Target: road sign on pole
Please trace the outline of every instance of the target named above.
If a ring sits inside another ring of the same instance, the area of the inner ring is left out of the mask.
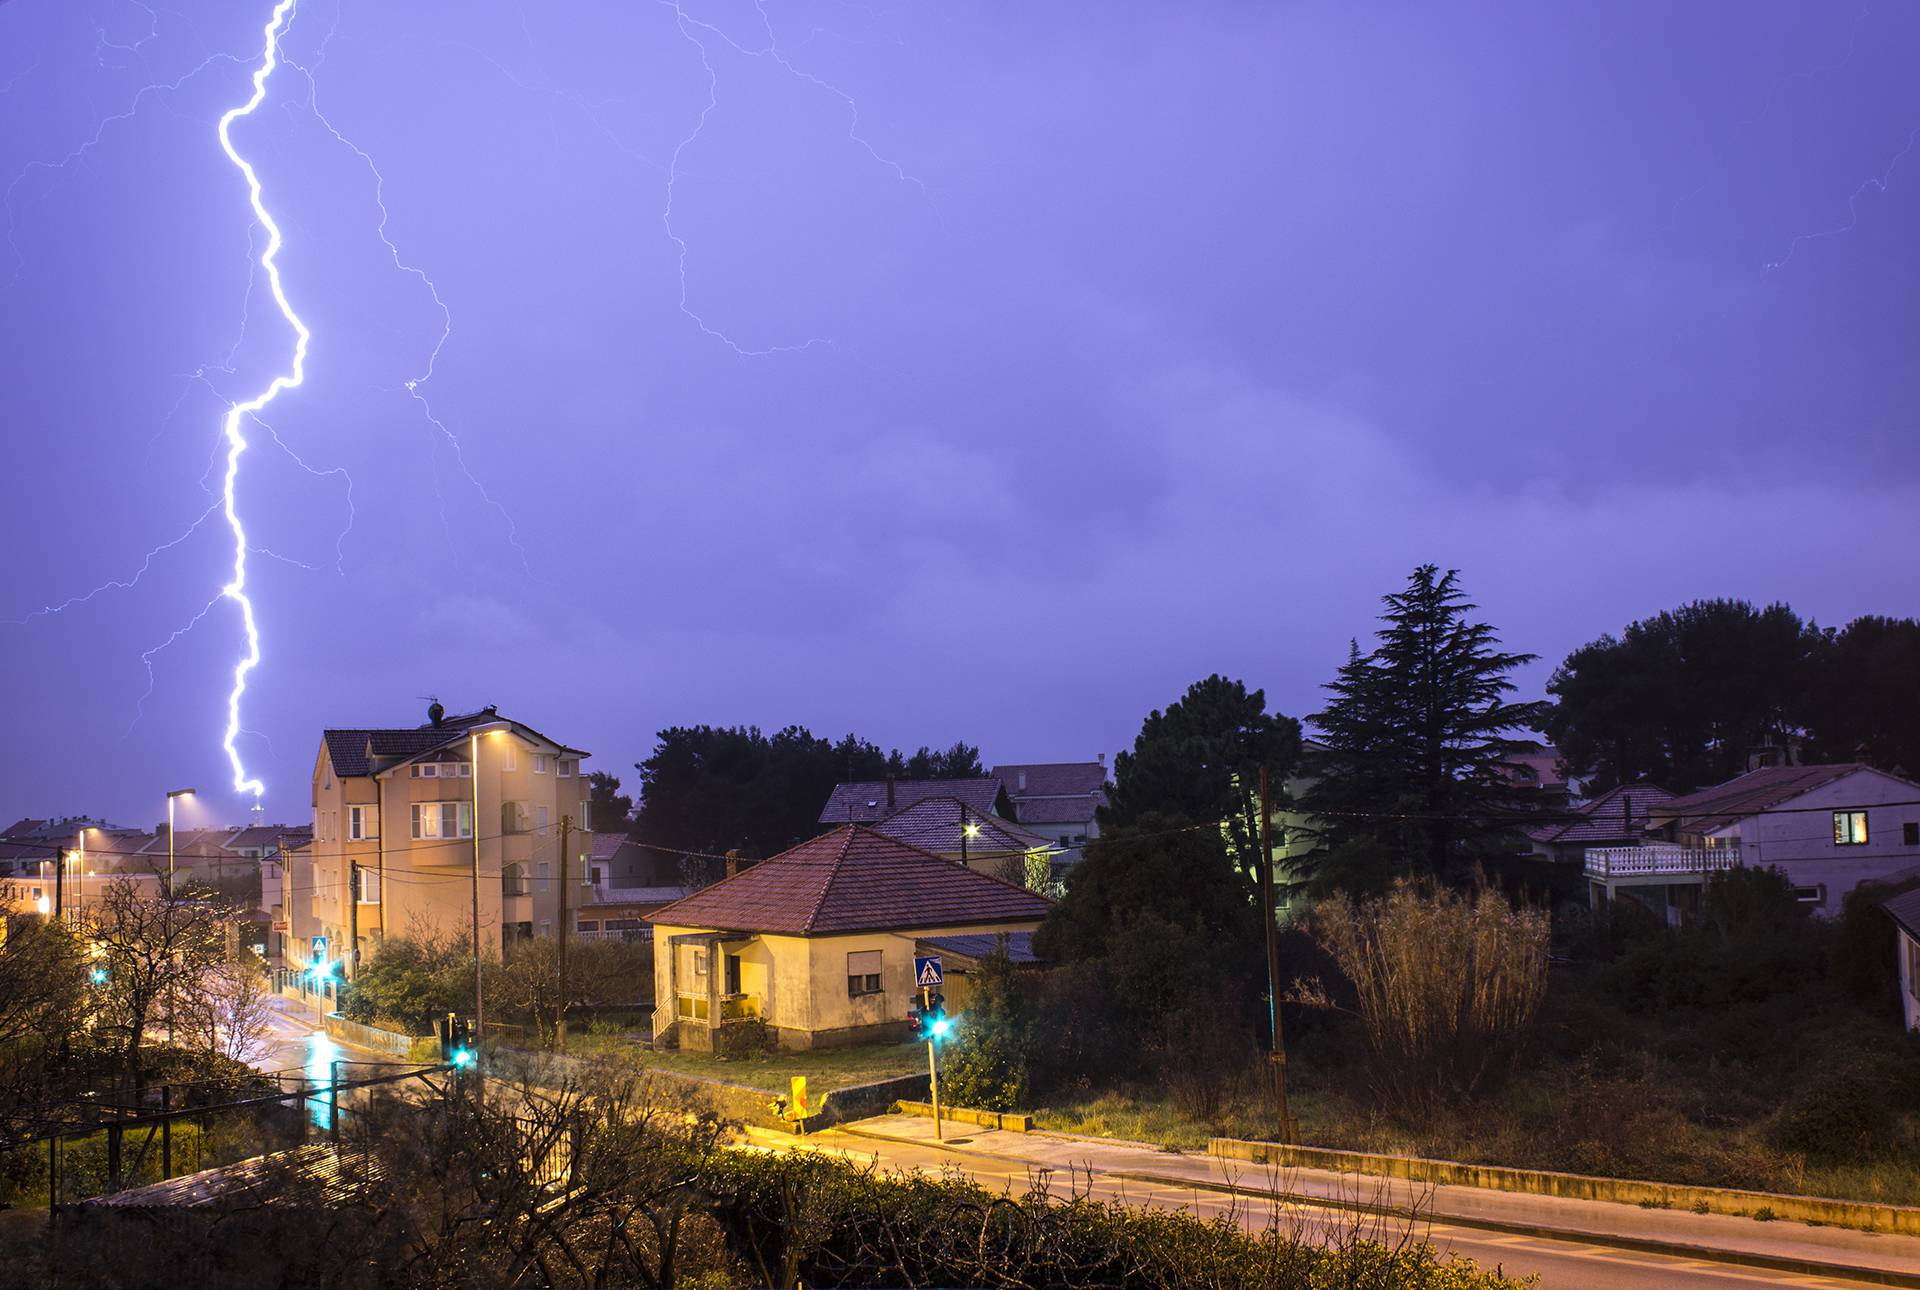
[[[915,956],[916,987],[923,989],[938,987],[944,982],[941,956]]]

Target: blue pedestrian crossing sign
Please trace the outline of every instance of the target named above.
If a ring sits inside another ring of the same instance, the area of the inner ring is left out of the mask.
[[[937,956],[915,956],[916,987],[921,988],[937,987],[943,984],[943,974],[941,957]]]

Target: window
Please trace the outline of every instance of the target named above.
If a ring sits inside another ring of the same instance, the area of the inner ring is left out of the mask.
[[[550,870],[550,862],[542,861],[537,863],[537,875],[539,882],[538,890],[544,894],[549,890]]]
[[[599,930],[599,922],[595,920],[580,919],[577,923],[577,930],[583,932],[593,932]]]
[[[415,763],[412,768],[412,778],[437,778],[439,769],[437,763]]]
[[[544,754],[536,754],[533,758],[533,774],[543,775],[548,772],[549,757]]]
[[[585,863],[586,858],[582,856],[582,877],[583,885],[597,885],[601,880],[601,870],[599,866],[592,866]]]
[[[517,741],[510,736],[501,741],[503,751],[501,761],[501,770],[510,772],[517,770]]]
[[[557,777],[573,777],[577,769],[577,759],[565,758],[558,758],[555,764]]]
[[[1865,845],[1868,841],[1868,812],[1863,811],[1838,811],[1832,813],[1834,845]]]
[[[1906,939],[1909,993],[1916,999],[1920,1001],[1920,940]]]
[[[358,841],[373,840],[378,838],[378,817],[377,806],[350,806],[349,811],[349,839]]]
[[[1905,822],[1903,826],[1903,844],[1907,846],[1920,846],[1920,822]]]
[[[882,950],[849,952],[847,958],[848,996],[855,997],[881,993]]]
[[[459,838],[471,838],[473,825],[471,804],[464,802],[427,802],[412,804],[411,813],[412,837],[416,839]]]
[[[539,804],[536,808],[536,819],[537,831],[544,834],[548,830],[550,822],[550,808],[545,804]]]
[[[697,948],[692,950],[692,961],[693,973],[695,977],[704,977],[707,973],[707,951]]]
[[[376,904],[380,903],[380,872],[377,868],[361,867],[357,869],[359,889],[356,895],[359,903]]]
[[[1824,885],[1811,885],[1792,887],[1792,894],[1799,903],[1819,905],[1825,903],[1825,890]]]

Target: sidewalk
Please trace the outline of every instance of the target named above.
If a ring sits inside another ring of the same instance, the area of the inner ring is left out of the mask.
[[[1428,1187],[1385,1178],[1304,1169],[1272,1170],[1204,1155],[1166,1151],[1149,1145],[1043,1132],[1025,1134],[947,1122],[944,1144],[934,1142],[931,1119],[892,1114],[854,1123],[795,1142],[851,1138],[985,1158],[1065,1176],[1071,1170],[1177,1190],[1197,1189],[1346,1209],[1399,1212],[1424,1220],[1548,1238],[1559,1238],[1807,1273],[1862,1276],[1888,1284],[1920,1286],[1920,1238],[1722,1215],[1702,1215],[1610,1203],[1453,1186]]]

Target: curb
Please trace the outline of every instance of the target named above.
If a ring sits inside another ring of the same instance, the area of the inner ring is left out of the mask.
[[[1573,1242],[1717,1263],[1901,1287],[1920,1288],[1920,1274],[1754,1252],[1471,1216],[1445,1215],[1399,1205],[1373,1203],[1336,1197],[1292,1196],[1225,1183],[1126,1170],[1102,1169],[1102,1176],[1181,1190],[1200,1190],[1299,1205],[1406,1218],[1431,1225],[1464,1227],[1547,1240]],[[958,1154],[1009,1163],[1017,1159],[968,1146],[956,1146],[841,1125],[831,1132],[902,1145],[929,1147]]]

